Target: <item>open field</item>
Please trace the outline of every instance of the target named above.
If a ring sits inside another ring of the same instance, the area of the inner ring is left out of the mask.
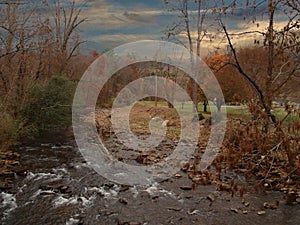
[[[244,116],[246,117],[251,115],[251,114],[248,110],[247,106],[243,105],[237,106],[227,105],[223,105],[222,107],[222,111],[226,111],[226,113],[230,116],[235,116],[233,115],[240,116]],[[285,123],[290,123],[294,122],[299,121],[299,116],[298,118],[297,112],[292,113],[287,116],[287,114],[284,107],[276,107],[273,111],[274,115],[279,119],[285,119]],[[188,112],[192,111],[192,102],[185,102],[183,105],[182,102],[175,102],[174,106],[176,107],[174,108],[182,108],[183,106],[183,111],[187,111]],[[207,107],[207,113],[203,113],[203,104],[199,102],[198,106],[198,110],[202,113],[206,114],[210,114],[211,110],[209,104]],[[140,104],[150,105],[155,106],[155,102],[153,101],[139,101]],[[157,104],[158,107],[168,107],[168,106],[167,102],[163,101],[158,101]],[[216,106],[211,102],[209,103],[212,105],[214,113],[216,110]]]

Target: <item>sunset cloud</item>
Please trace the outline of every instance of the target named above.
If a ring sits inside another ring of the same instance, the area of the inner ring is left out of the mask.
[[[87,40],[86,48],[91,49],[95,48],[100,52],[106,49],[114,48],[119,45],[134,41],[149,39],[160,40],[165,36],[164,32],[168,25],[180,20],[178,11],[168,11],[166,6],[162,0],[129,0],[125,1],[117,0],[89,0],[81,16],[88,18],[88,22],[81,27],[83,39]],[[267,26],[266,16],[263,12],[265,9],[263,5],[257,12],[256,20],[252,24],[252,10],[243,8],[237,8],[234,13],[226,16],[223,19],[228,29],[229,33],[235,33],[259,31],[264,32]],[[224,34],[220,33],[217,28],[217,22],[211,12],[214,6],[210,1],[209,3],[211,8],[208,12],[204,27],[208,32],[209,36],[203,39],[202,46],[205,53],[226,47],[227,43],[224,38]],[[253,39],[261,39],[261,35],[252,33],[245,36],[233,36],[233,42],[239,46],[253,44]],[[285,24],[286,17],[281,14],[277,14],[275,26],[281,29]],[[178,37],[182,42],[186,42],[186,35],[182,32]],[[191,31],[194,38],[196,37],[196,27],[192,26]],[[195,15],[196,11],[190,8],[189,15]]]

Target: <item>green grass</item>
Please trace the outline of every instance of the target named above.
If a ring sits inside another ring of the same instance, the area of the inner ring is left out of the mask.
[[[227,114],[245,115],[249,115],[249,113],[247,109],[238,108],[226,107],[226,110]],[[190,102],[185,102],[183,106],[183,110],[186,111],[190,112],[192,109],[192,103]],[[158,107],[168,107],[168,106],[167,102],[163,101],[156,102]],[[141,104],[150,105],[155,105],[155,102],[153,101],[140,101]],[[198,105],[198,109],[201,113],[202,112],[204,111],[204,107],[202,103],[199,103]],[[180,102],[175,102],[174,106],[180,108],[182,107],[182,103]],[[210,114],[211,112],[211,110],[209,106],[207,106],[207,113]],[[213,106],[212,105],[214,113],[216,110],[216,106]]]
[[[278,108],[274,109],[273,113],[279,121],[285,118],[284,123],[285,125],[290,124],[296,122],[300,122],[300,118],[298,114],[296,113],[292,113],[286,117],[287,113],[286,113],[284,108],[282,107],[283,108]],[[239,117],[247,118],[251,115],[247,108],[226,107],[226,111],[228,116]],[[190,102],[185,102],[183,108],[183,113],[190,113],[192,110],[192,103]],[[207,118],[211,113],[210,107],[208,105],[207,107],[208,113],[203,113],[203,109],[203,105],[201,102],[198,106],[199,112],[201,112]],[[160,101],[156,103],[158,107],[168,107],[168,103],[164,101]],[[141,104],[150,105],[155,105],[155,101],[140,101]],[[181,102],[175,102],[175,107],[181,108],[182,104]],[[213,111],[216,111],[216,106],[211,106],[214,107]]]
[[[286,113],[284,108],[276,108],[273,113],[276,117],[277,118],[281,120],[285,118],[284,122],[287,123],[299,122],[300,120],[299,115],[298,117],[297,113],[292,113],[286,117],[287,113]]]

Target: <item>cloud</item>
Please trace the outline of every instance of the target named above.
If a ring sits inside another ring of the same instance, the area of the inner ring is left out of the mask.
[[[143,15],[136,13],[129,12],[125,11],[123,14],[123,15],[125,18],[134,22],[141,23],[153,23],[154,19],[152,16],[146,15],[145,15],[143,11]]]
[[[97,50],[101,52],[101,51],[114,48],[123,44],[141,40],[158,40],[160,39],[159,34],[156,33],[152,35],[140,33],[141,34],[132,34],[117,33],[113,34],[100,34],[90,37],[89,42],[85,43],[85,47],[87,51],[96,49]]]
[[[154,23],[155,24],[159,16],[163,15],[163,11],[159,10],[153,10],[145,8],[145,5],[139,3],[129,8],[126,4],[122,4],[118,2],[103,0],[95,0],[88,3],[86,9],[82,13],[82,17],[87,17],[89,21],[89,25],[97,25],[98,28],[109,29],[115,29],[120,28],[125,26],[128,27],[133,27],[142,26],[146,24],[150,24]]]
[[[163,31],[168,25],[178,20],[179,11],[170,11],[164,10],[165,6],[160,0],[155,0],[151,1],[145,0],[130,0],[124,1],[118,0],[90,0],[87,4],[82,16],[88,18],[88,22],[81,28],[83,31],[83,37],[89,41],[100,45],[102,50],[108,48],[112,48],[118,45],[133,41],[147,39],[160,39],[164,36]],[[254,12],[251,8],[237,8],[233,14],[223,15],[223,19],[229,33],[237,33],[258,31],[265,32],[268,24],[266,20],[267,14],[265,14],[266,9],[263,5]],[[223,33],[218,30],[214,14],[213,16],[209,10],[203,27],[209,32],[210,37],[203,38],[202,47],[213,50],[223,48],[228,45]],[[254,39],[261,40],[263,37],[259,34],[250,34],[232,36],[233,43],[237,46],[248,45],[253,44]],[[279,29],[285,25],[286,17],[279,13],[276,17],[275,27]],[[191,23],[191,30],[193,38],[196,38],[195,21]],[[187,43],[186,35],[182,32],[178,37],[185,43]],[[192,18],[198,12],[191,8],[189,12]],[[255,23],[251,23],[253,17],[257,17]]]
[[[166,25],[166,20],[164,17],[164,11],[159,8],[152,8],[140,2],[130,1],[127,3],[119,1],[93,0],[88,3],[86,8],[82,12],[82,17],[87,17],[88,21],[81,27],[83,39],[87,40],[90,44],[90,46],[100,45],[100,52],[104,49],[116,47],[117,45],[136,40],[151,39],[159,39],[163,35],[161,31]],[[151,3],[147,2],[145,3],[149,4]]]
[[[249,46],[253,45],[255,40],[261,44],[263,43],[265,36],[261,33],[266,33],[269,21],[265,20],[256,20],[255,23],[245,21],[241,20],[237,21],[238,20],[229,19],[231,20],[225,20],[224,22],[228,32],[230,34],[231,40],[234,46],[234,47]],[[201,47],[209,51],[222,50],[226,50],[227,46],[228,46],[228,42],[223,32],[221,32],[213,27],[207,27],[208,35],[203,39],[201,43]],[[279,20],[274,23],[274,29],[279,30],[283,29],[286,24],[287,26],[287,21],[283,21]],[[187,38],[186,32],[182,32],[184,33],[179,34],[180,39],[186,42]],[[197,36],[197,31],[192,29],[191,34],[193,40],[196,40]]]
[[[157,38],[157,34],[151,35],[150,36],[146,34],[129,34],[118,33],[114,34],[106,34],[95,36],[90,40],[99,43],[107,43],[107,44],[111,43],[115,43],[122,44],[136,41],[140,40],[155,39]]]

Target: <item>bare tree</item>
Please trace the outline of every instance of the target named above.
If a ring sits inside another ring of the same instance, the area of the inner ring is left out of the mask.
[[[284,87],[289,80],[298,73],[300,68],[299,55],[300,36],[299,29],[300,24],[299,19],[299,5],[297,1],[273,0],[269,0],[267,9],[268,19],[268,24],[265,31],[259,31],[247,32],[250,33],[258,33],[262,35],[263,41],[263,45],[261,48],[267,53],[266,62],[267,64],[264,73],[260,79],[264,81],[263,84],[254,79],[253,74],[243,66],[237,50],[233,43],[233,36],[237,34],[231,34],[220,16],[219,20],[224,32],[234,59],[233,65],[237,68],[240,73],[253,87],[259,97],[259,101],[268,118],[270,118],[275,126],[279,123],[278,122],[274,114],[272,114],[272,100],[274,100],[279,90]],[[275,30],[274,22],[275,14],[284,11],[288,11],[289,13],[288,19],[285,26]],[[256,0],[253,3],[253,9],[257,9]],[[238,34],[238,35],[247,35],[246,33]],[[224,8],[230,8],[233,6],[231,5]]]
[[[207,33],[207,29],[204,28],[204,24],[206,16],[208,11],[207,2],[206,0],[196,0],[192,1],[188,0],[179,0],[169,1],[165,0],[164,3],[170,5],[170,10],[178,12],[180,20],[176,23],[167,28],[166,34],[168,39],[174,38],[178,41],[185,46],[184,42],[175,37],[180,34],[184,33],[187,39],[188,46],[187,47],[191,52],[196,54],[196,55],[200,56],[201,52],[201,44],[202,40],[206,37]],[[192,80],[193,84],[193,94],[192,98],[198,112],[198,106],[197,108],[198,102],[198,87],[196,82]]]
[[[0,24],[0,37],[1,43],[0,42],[1,49],[0,56],[1,64],[0,68],[1,84],[0,84],[2,96],[5,96],[1,100],[1,105],[10,108],[15,114],[24,105],[27,94],[27,85],[29,84],[30,76],[26,76],[32,72],[28,70],[32,65],[30,53],[34,48],[36,30],[33,22],[31,19],[34,13],[34,8],[25,9],[24,3],[17,1],[12,2],[10,1],[4,1],[0,8],[1,13]]]
[[[16,1],[3,0],[0,5],[0,94],[1,92],[0,106],[3,110],[7,110],[12,114],[16,116],[25,106],[30,96],[31,91],[37,82],[42,83],[46,81],[50,76],[61,72],[65,72],[69,61],[77,52],[81,43],[78,31],[79,26],[87,19],[81,17],[82,5],[77,6],[74,1],[68,3],[65,1],[63,6],[60,1],[49,4],[44,1],[42,2],[30,1],[25,4],[23,1],[15,0]],[[50,14],[41,14],[39,10],[45,8],[49,9]]]
[[[50,8],[54,6],[54,10],[52,10],[52,16],[54,20],[54,27],[53,31],[54,33],[57,51],[60,56],[61,62],[60,69],[62,73],[65,69],[67,64],[71,57],[73,57],[81,44],[85,41],[81,41],[78,32],[79,26],[87,20],[87,18],[81,16],[82,9],[84,4],[80,5],[77,5],[75,0],[64,2],[64,4],[59,0],[54,0],[53,4],[49,4]]]

